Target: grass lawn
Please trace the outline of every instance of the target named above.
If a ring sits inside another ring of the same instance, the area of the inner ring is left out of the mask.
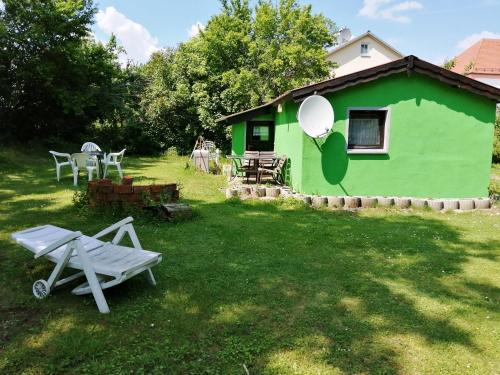
[[[56,290],[47,300],[37,301],[30,290],[34,280],[48,277],[53,265],[43,259],[35,261],[29,252],[11,242],[9,233],[28,227],[49,223],[92,234],[113,222],[113,217],[79,214],[70,202],[74,191],[69,174],[58,184],[49,153],[27,155],[3,150],[0,155],[0,374],[85,373],[120,374],[245,374],[245,365],[250,374],[499,374],[500,370],[500,210],[465,213],[444,213],[374,209],[358,212],[315,210],[287,201],[265,202],[226,202],[218,189],[226,184],[221,176],[203,175],[184,169],[186,158],[125,158],[125,171],[138,179],[182,183],[182,198],[194,206],[197,216],[189,222],[155,224],[139,218],[135,227],[145,248],[162,252],[165,260],[153,269],[159,286],[151,288],[143,275],[105,292],[112,314],[100,315],[91,296],[71,296],[69,287]]]

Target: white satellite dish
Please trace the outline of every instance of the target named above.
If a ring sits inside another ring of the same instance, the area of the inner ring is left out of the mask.
[[[298,120],[301,127],[304,132],[311,137],[316,138],[322,137],[330,132],[334,122],[334,113],[333,108],[328,100],[322,96],[317,95],[313,95],[306,98],[302,103],[298,111]]]
[[[346,43],[347,42],[351,40],[352,34],[350,29],[346,27],[342,28],[339,33],[340,39],[339,43],[342,44]]]

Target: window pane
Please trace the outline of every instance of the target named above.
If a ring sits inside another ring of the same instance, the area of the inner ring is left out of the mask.
[[[253,138],[257,140],[264,141],[268,141],[269,139],[269,127],[267,126],[254,126],[253,129]]]
[[[349,110],[349,117],[348,140],[348,149],[384,149],[384,144],[385,130],[387,115],[387,110],[383,109],[360,109],[358,110]]]
[[[351,119],[349,123],[349,139],[348,143],[351,145],[362,146],[368,146],[379,145],[381,140],[380,139],[379,123],[378,119],[374,118],[360,118],[356,119]]]

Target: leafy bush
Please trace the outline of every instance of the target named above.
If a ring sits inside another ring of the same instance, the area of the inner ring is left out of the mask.
[[[72,199],[73,206],[75,207],[78,212],[82,214],[86,212],[89,206],[89,199],[87,191],[87,189],[82,189],[84,190],[78,190],[74,192]]]
[[[104,151],[119,151],[125,147],[128,154],[145,155],[159,155],[162,149],[160,143],[147,133],[147,129],[142,125],[136,122],[128,121],[121,125],[108,121],[102,122],[95,122],[90,132],[89,139],[93,139]]]
[[[500,196],[500,183],[494,180],[492,181],[491,181],[488,187],[489,196],[493,199],[498,200],[499,200]]]
[[[0,96],[0,122],[3,128],[0,137],[3,141],[41,139],[52,137],[68,140],[79,140],[91,122],[99,118],[104,118],[123,105],[125,75],[118,63],[117,54],[119,50],[113,37],[107,45],[96,41],[89,36],[96,8],[91,0],[61,2],[57,0],[33,1],[4,0],[0,12]]]
[[[495,125],[495,133],[493,151],[493,162],[496,163],[500,163],[500,116],[497,116],[496,122]]]

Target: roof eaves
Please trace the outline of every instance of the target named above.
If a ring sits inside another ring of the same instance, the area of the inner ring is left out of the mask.
[[[256,116],[268,113],[270,113],[272,107],[276,106],[291,97],[291,91],[286,91],[286,92],[272,100],[259,106],[255,107],[233,114],[221,117],[216,120],[216,123],[225,122],[229,125],[233,124],[254,118]]]
[[[314,94],[323,95],[327,93],[334,92],[363,83],[370,82],[382,77],[405,72],[409,75],[416,73],[423,74],[447,84],[451,86],[466,90],[480,96],[486,97],[496,102],[500,102],[500,88],[498,88],[443,68],[419,59],[412,55],[384,64],[337,78],[334,78],[288,91],[276,98],[260,106],[234,114],[219,118],[216,122],[221,122],[226,121],[229,125],[247,120],[264,113],[269,113],[272,107],[276,106],[286,100],[292,99],[296,102],[300,102],[310,95]]]
[[[496,102],[500,102],[500,89],[490,85],[466,76],[445,69],[422,60],[416,60],[414,70],[416,73],[425,74],[451,86],[466,90],[481,96],[486,97]]]
[[[304,100],[308,95],[315,94],[322,95],[327,93],[341,90],[358,84],[372,81],[378,78],[399,72],[403,72],[407,70],[408,63],[405,57],[398,60],[350,74],[328,80],[296,89],[292,91],[292,97],[297,102]]]
[[[339,91],[349,87],[375,80],[379,78],[406,71],[409,76],[414,72],[427,75],[455,87],[461,88],[496,101],[500,103],[500,89],[484,83],[440,67],[419,59],[412,55],[389,63],[364,70],[297,89],[292,90],[292,97],[297,102],[301,102],[308,96],[314,94],[323,95],[327,93]]]

